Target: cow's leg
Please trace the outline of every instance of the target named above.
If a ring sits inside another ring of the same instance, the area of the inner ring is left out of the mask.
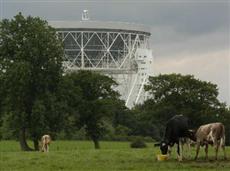
[[[47,144],[47,152],[49,152],[49,144]]]
[[[196,161],[199,153],[200,147],[200,142],[197,142],[197,146],[195,159]]]
[[[215,160],[217,160],[218,152],[219,149],[219,145],[217,144],[215,148],[216,153],[215,156]]]
[[[205,159],[208,160],[208,144],[209,143],[205,144]]]
[[[219,143],[215,140],[214,142],[215,154],[215,160],[217,160],[218,151],[219,147]]]
[[[184,150],[184,145],[185,145],[181,140],[180,145],[180,147],[181,157],[184,158],[183,154]]]
[[[210,138],[213,143],[213,145],[215,149],[215,160],[217,160],[218,151],[220,144],[221,143],[217,140],[217,136],[214,136],[216,135],[212,132],[214,131],[211,131],[208,136],[209,138],[208,139],[210,142]]]
[[[225,137],[221,138],[221,140],[220,145],[223,151],[224,155],[224,159],[226,160],[228,158],[226,158],[225,145]]]
[[[46,151],[45,150],[45,145],[46,144],[42,143],[42,152]]]
[[[227,159],[225,149],[225,145],[222,145],[221,147],[223,151],[224,155],[224,159],[226,160]]]
[[[47,152],[47,144],[45,144],[45,152]]]
[[[190,154],[191,151],[190,140],[188,140],[187,145],[187,149],[188,157],[190,158],[191,157]]]
[[[184,142],[185,143],[181,142],[182,156],[182,158],[186,158],[185,157],[185,154],[189,154],[187,155],[186,156],[186,157],[190,158],[190,144],[188,138],[186,138]]]
[[[180,142],[179,140],[177,143],[177,155],[178,161],[182,161],[182,157],[181,152],[182,154]]]
[[[182,144],[182,148],[183,154],[182,152],[183,156],[184,159],[185,155],[186,154],[187,154],[186,157],[190,158],[190,150],[191,152],[190,147],[190,142],[188,138],[186,138],[186,140],[184,144]],[[184,149],[185,149],[185,150],[184,151]]]
[[[170,157],[171,155],[171,149],[172,151],[170,144],[168,147],[168,153]]]
[[[177,158],[179,161],[180,154],[180,150],[179,143],[178,141],[177,148]]]
[[[181,147],[183,147],[182,143],[179,142],[180,154],[180,161],[184,160],[183,159],[183,148]]]

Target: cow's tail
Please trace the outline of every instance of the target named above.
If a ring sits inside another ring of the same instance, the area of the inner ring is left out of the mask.
[[[220,147],[224,147],[225,145],[225,128],[223,124],[222,126],[222,133],[220,141]]]

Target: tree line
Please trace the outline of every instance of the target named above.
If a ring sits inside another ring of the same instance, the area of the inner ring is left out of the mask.
[[[192,127],[195,129],[200,125],[206,123],[220,121],[224,123],[226,127],[226,131],[227,143],[230,143],[230,110],[225,103],[221,103],[218,99],[218,88],[215,84],[197,79],[190,75],[172,74],[150,77],[148,85],[145,85],[145,89],[151,97],[142,104],[137,105],[132,109],[128,109],[125,105],[124,101],[120,100],[120,94],[113,89],[118,84],[110,77],[95,72],[83,71],[64,73],[62,65],[64,53],[62,41],[57,37],[55,29],[49,26],[47,22],[37,17],[25,17],[20,13],[12,19],[3,19],[0,23],[0,139],[17,139],[22,150],[39,150],[39,138],[45,133],[49,133],[53,138],[74,139],[90,139],[94,142],[95,148],[100,148],[99,140],[103,139],[112,140],[129,140],[129,138],[135,136],[150,137],[156,140],[160,140],[163,135],[165,124],[170,117],[176,114],[182,114],[190,118]],[[34,145],[33,149],[27,143],[28,139],[32,140]]]

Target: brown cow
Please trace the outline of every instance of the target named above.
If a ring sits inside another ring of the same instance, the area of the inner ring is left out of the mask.
[[[43,135],[41,139],[41,147],[42,145],[41,150],[43,152],[49,152],[49,144],[51,143],[51,139],[50,135]]]
[[[226,160],[225,145],[225,128],[223,124],[218,122],[219,123],[212,123],[200,126],[196,132],[195,136],[197,145],[197,147],[195,159],[196,160],[198,156],[200,148],[200,144],[202,146],[206,145],[205,146],[206,159],[208,159],[208,144],[214,145],[215,151],[215,158],[217,161],[217,155],[219,147],[222,147],[224,153],[224,157]]]

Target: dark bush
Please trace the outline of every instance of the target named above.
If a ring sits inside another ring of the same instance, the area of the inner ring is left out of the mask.
[[[143,148],[147,147],[146,143],[140,138],[139,138],[135,139],[135,140],[131,142],[130,147],[133,148]]]

